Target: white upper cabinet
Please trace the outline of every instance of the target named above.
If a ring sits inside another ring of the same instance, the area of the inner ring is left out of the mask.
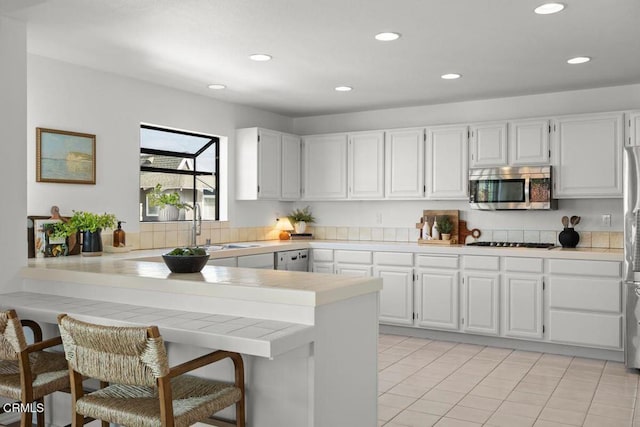
[[[352,199],[380,199],[384,197],[384,132],[380,131],[374,132],[362,132],[349,134],[349,138],[348,157],[349,161],[348,174],[348,196]]]
[[[439,126],[427,128],[427,137],[425,166],[426,174],[426,199],[468,199],[468,126]]]
[[[548,165],[550,161],[550,150],[549,139],[551,128],[548,120],[544,119],[538,120],[528,120],[510,121],[508,130],[509,144],[508,143],[509,164],[515,166],[538,165]]]
[[[554,121],[553,140],[554,190],[556,198],[622,197],[622,162],[623,140],[623,113],[602,113],[563,117]]]
[[[422,198],[424,194],[424,144],[425,132],[423,128],[415,128],[411,129],[396,129],[385,132],[385,192],[386,198],[397,198],[401,199]]]
[[[300,137],[295,135],[282,134],[282,153],[281,157],[282,161],[281,173],[281,200],[299,200],[301,188],[300,181],[301,153],[300,144]]]
[[[281,133],[258,128],[249,128],[236,130],[236,196],[238,200],[280,199],[281,177]]]
[[[630,146],[640,146],[640,111],[633,111],[626,114],[626,132],[625,145]]]
[[[302,197],[307,200],[345,199],[347,195],[347,134],[332,134],[326,135],[307,136],[303,138],[303,160],[304,188]]]
[[[482,167],[505,166],[508,164],[507,150],[507,122],[501,122],[499,123],[489,123],[472,125],[470,128],[471,132],[471,167]]]

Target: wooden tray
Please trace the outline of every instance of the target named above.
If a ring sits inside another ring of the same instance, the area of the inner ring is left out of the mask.
[[[416,223],[416,229],[421,229],[425,221],[429,224],[429,231],[432,227],[434,218],[442,216],[449,216],[453,226],[451,233],[451,241],[433,240],[428,240],[418,239],[418,244],[434,244],[449,245],[458,243],[459,230],[459,210],[423,210],[422,222]],[[443,242],[441,243],[435,243],[437,242]]]

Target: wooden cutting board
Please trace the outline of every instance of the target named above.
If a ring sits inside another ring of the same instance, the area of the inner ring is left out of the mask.
[[[464,220],[459,220],[458,235],[458,240],[460,244],[465,244],[467,236],[471,236],[476,239],[481,236],[481,231],[476,228],[469,230],[467,227],[467,222]]]

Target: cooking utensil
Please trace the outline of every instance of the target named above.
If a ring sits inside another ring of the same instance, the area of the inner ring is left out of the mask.
[[[576,222],[578,217],[574,215],[575,216],[571,216],[570,221],[571,227],[573,227],[574,226]]]
[[[562,219],[562,223],[565,228],[567,228],[569,224],[569,220],[568,216],[563,216]]]

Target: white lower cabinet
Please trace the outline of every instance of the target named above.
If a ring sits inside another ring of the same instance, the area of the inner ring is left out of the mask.
[[[510,273],[506,273],[503,281],[504,299],[503,305],[504,317],[504,336],[511,337],[533,339],[543,339],[543,281],[541,275]]]
[[[549,281],[549,341],[582,346],[615,349],[623,349],[623,318],[624,296],[620,274],[620,263],[603,261],[549,260]]]
[[[374,252],[373,257],[374,266],[373,271],[374,276],[382,279],[384,288],[380,291],[379,316],[380,323],[395,325],[413,325],[413,306],[414,302],[413,289],[414,284],[413,277],[413,253],[387,252]]]
[[[333,262],[317,262],[313,261],[311,265],[311,272],[316,273],[330,274],[334,274],[334,267]]]
[[[357,276],[368,277],[372,276],[372,271],[373,267],[370,265],[346,264],[337,263],[335,266],[335,274],[342,275]]]
[[[462,330],[465,332],[489,335],[499,335],[499,274],[486,272],[465,272],[463,278],[463,303]]]
[[[383,288],[380,293],[379,321],[384,324],[409,325],[413,325],[413,268],[404,266],[374,266],[374,276],[383,279]]]
[[[250,268],[269,269],[274,270],[274,253],[265,253],[263,254],[250,255],[242,256],[238,257],[237,263],[237,267]]]
[[[334,274],[334,255],[332,249],[313,249],[311,252],[311,260],[310,271],[314,273]]]
[[[417,325],[422,327],[429,328],[452,330],[459,330],[459,297],[458,293],[459,285],[459,275],[458,271],[447,270],[443,269],[418,269],[417,316]]]

